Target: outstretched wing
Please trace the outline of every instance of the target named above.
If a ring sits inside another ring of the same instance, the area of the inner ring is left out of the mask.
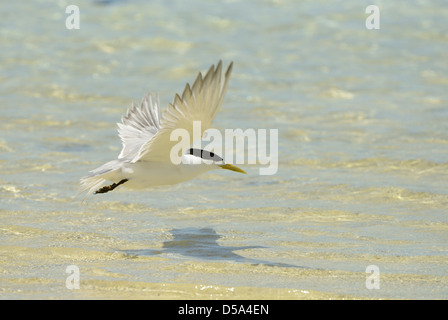
[[[210,126],[221,106],[227,89],[229,78],[232,70],[233,62],[229,66],[222,81],[222,63],[220,60],[217,66],[212,65],[204,77],[199,73],[194,83],[191,87],[187,84],[182,96],[176,95],[173,103],[169,105],[159,122],[157,123],[158,117],[154,117],[155,113],[148,113],[148,111],[141,111],[137,108],[133,108],[128,116],[132,129],[128,128],[119,136],[123,139],[124,133],[139,136],[131,138],[128,134],[124,140],[125,144],[122,153],[129,155],[134,153],[138,143],[141,143],[137,154],[133,157],[132,162],[145,161],[165,162],[170,161],[170,156],[171,148],[179,142],[170,140],[170,136],[172,131],[179,128],[185,129],[189,133],[191,146],[193,135],[193,121],[201,121],[201,136]],[[132,141],[128,148],[127,141]],[[158,101],[156,104],[158,111]]]
[[[139,152],[140,148],[156,134],[160,128],[160,110],[159,108],[160,104],[158,95],[154,101],[150,94],[147,94],[143,99],[140,107],[133,103],[133,104],[122,118],[122,123],[117,123],[118,127],[119,136],[121,139],[123,147],[118,157],[120,159],[124,159],[133,160]]]

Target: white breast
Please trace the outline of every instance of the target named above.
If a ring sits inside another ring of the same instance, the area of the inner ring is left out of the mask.
[[[122,177],[130,180],[126,183],[126,187],[134,189],[139,189],[153,186],[168,185],[176,184],[182,182],[187,181],[210,170],[220,168],[216,165],[212,164],[207,164],[203,162],[196,164],[195,157],[188,155],[184,155],[182,163],[178,165],[175,165],[170,162],[149,162],[141,161],[134,163],[125,163],[121,169]]]

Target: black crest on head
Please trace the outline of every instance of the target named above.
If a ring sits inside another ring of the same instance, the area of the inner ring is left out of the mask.
[[[187,154],[193,155],[197,157],[199,157],[206,160],[211,160],[216,162],[221,161],[223,161],[223,159],[219,156],[213,152],[206,151],[206,150],[190,148],[187,152]]]

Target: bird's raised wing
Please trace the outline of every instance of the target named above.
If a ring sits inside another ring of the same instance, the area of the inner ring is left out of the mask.
[[[170,161],[170,156],[171,148],[179,142],[170,140],[171,132],[175,129],[181,128],[188,131],[190,138],[190,146],[193,141],[193,121],[201,121],[201,136],[210,126],[220,108],[224,98],[232,69],[233,63],[229,65],[222,83],[222,62],[220,61],[216,67],[212,65],[203,78],[200,72],[191,88],[189,84],[187,84],[181,98],[177,93],[173,103],[168,106],[159,123],[157,123],[158,117],[154,117],[155,113],[145,111],[141,111],[137,108],[133,108],[128,118],[133,121],[131,123],[132,128],[126,129],[126,133],[134,134],[139,136],[128,140],[134,142],[129,147],[128,155],[134,153],[137,142],[140,143],[145,139],[144,143],[141,144],[137,154],[133,157],[132,162],[145,161],[165,162]],[[127,146],[125,145],[121,154],[123,154]],[[119,136],[123,138],[121,132]],[[153,129],[157,129],[155,133]]]
[[[141,147],[148,141],[151,140],[160,128],[160,108],[159,110],[160,103],[157,95],[155,102],[150,94],[147,94],[143,99],[140,107],[134,104],[129,108],[126,114],[122,118],[122,123],[117,123],[118,127],[119,137],[121,138],[123,146],[122,150],[118,157],[120,159],[127,159],[131,160],[137,156]]]

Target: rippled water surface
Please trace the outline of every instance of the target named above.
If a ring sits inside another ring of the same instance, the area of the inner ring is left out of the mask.
[[[227,1],[217,3],[203,1],[117,1],[79,1],[80,30],[65,29],[66,8],[70,3],[64,1],[2,2],[0,26],[0,299],[152,298],[167,299],[223,298],[266,299],[391,298],[448,299],[448,160],[448,35],[448,8],[444,1],[379,1],[380,30],[365,29],[367,1]],[[223,106],[214,123],[216,129],[278,129],[279,165],[276,175],[259,176],[259,165],[242,165],[247,175],[216,170],[180,185],[131,192],[124,187],[106,194],[92,196],[84,203],[77,196],[79,178],[94,168],[118,156],[121,146],[115,126],[132,101],[139,101],[148,90],[159,93],[163,107],[198,74],[221,59],[225,65],[234,61],[233,73]],[[73,265],[80,269],[80,290],[66,289],[67,267]],[[371,279],[365,269],[373,264],[379,271],[379,289],[368,289]]]

